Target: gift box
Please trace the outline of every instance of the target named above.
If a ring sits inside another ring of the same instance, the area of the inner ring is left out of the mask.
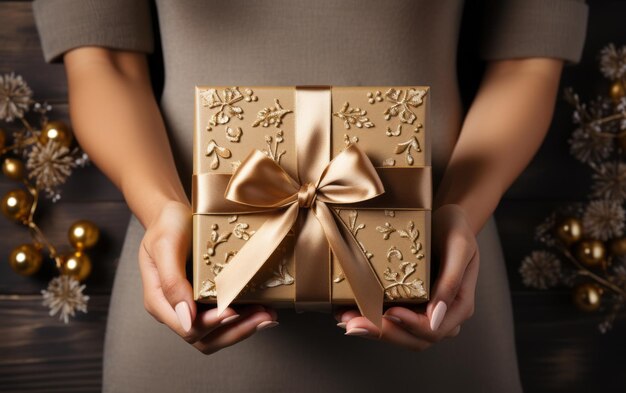
[[[330,311],[336,305],[356,305],[362,314],[380,327],[383,307],[390,305],[412,305],[428,301],[430,292],[430,244],[432,192],[429,111],[430,89],[426,86],[197,86],[195,90],[194,170],[192,185],[193,226],[193,284],[195,301],[216,304],[221,313],[230,304],[262,304],[274,307],[294,307],[299,311]]]

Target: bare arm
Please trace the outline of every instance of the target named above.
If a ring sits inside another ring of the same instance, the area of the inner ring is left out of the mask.
[[[95,164],[102,170],[121,191],[130,208],[147,230],[139,247],[138,260],[141,273],[145,309],[158,321],[165,324],[200,351],[209,354],[247,338],[259,329],[277,324],[275,311],[260,306],[240,307],[237,312],[231,307],[218,317],[216,308],[201,311],[197,309],[190,284],[186,277],[185,266],[192,236],[190,204],[179,179],[162,117],[151,88],[146,57],[141,53],[110,50],[98,47],[80,47],[67,52],[64,56],[69,85],[70,113],[76,138]]]
[[[466,117],[458,140],[443,177],[434,202],[434,209],[445,204],[457,204],[464,208],[473,231],[476,235],[496,208],[502,196],[531,160],[540,146],[551,122],[562,65],[562,60],[543,58],[530,58],[517,60],[493,61],[488,67],[476,97]]]
[[[122,192],[130,208],[145,228],[159,214],[165,202],[172,200],[187,204],[189,203],[177,174],[163,121],[152,91],[145,56],[130,52],[114,51],[93,47],[70,51],[64,57],[68,79],[71,118],[77,139],[84,150],[97,165]]]
[[[529,58],[516,60],[494,61],[489,64],[476,97],[466,117],[459,137],[435,197],[432,219],[432,262],[439,265],[439,275],[435,278],[432,293],[425,312],[402,307],[391,307],[386,312],[381,339],[417,351],[424,350],[436,342],[458,335],[462,323],[473,315],[475,292],[479,269],[480,254],[476,236],[497,206],[503,194],[531,160],[544,138],[551,120],[563,61],[545,58]],[[378,337],[377,327],[354,310],[336,313],[337,320],[345,324],[348,334],[374,339]]]

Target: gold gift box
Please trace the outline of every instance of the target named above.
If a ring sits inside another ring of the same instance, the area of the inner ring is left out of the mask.
[[[421,185],[405,182],[399,186],[408,189],[422,186],[425,196],[422,207],[398,208],[386,205],[394,197],[386,187],[379,206],[376,198],[357,207],[333,205],[332,209],[355,237],[374,269],[384,289],[384,305],[393,305],[423,303],[430,297],[431,169],[431,150],[429,116],[430,88],[423,86],[328,86],[332,99],[327,115],[331,120],[330,150],[332,159],[350,144],[354,144],[367,155],[374,167],[420,171]],[[259,149],[283,168],[292,178],[297,179],[296,140],[296,86],[197,86],[195,90],[194,177],[207,173],[232,174],[253,149]],[[216,303],[217,292],[215,278],[267,219],[267,213],[216,214],[197,211],[198,195],[193,191],[193,277],[194,299],[202,303]],[[275,307],[293,307],[298,283],[297,264],[294,256],[295,232],[292,228],[279,246],[234,300],[233,304],[263,304]],[[330,270],[328,299],[318,299],[334,305],[355,305],[354,295],[338,261],[331,251],[329,255]]]

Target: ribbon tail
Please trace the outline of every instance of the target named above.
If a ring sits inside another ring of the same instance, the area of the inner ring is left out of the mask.
[[[355,297],[357,305],[362,315],[368,319],[382,332],[382,318],[384,295],[384,288],[369,260],[348,228],[342,223],[340,218],[336,219],[333,213],[324,202],[318,200],[315,204],[314,211],[323,228],[331,248],[338,260]]]
[[[297,219],[299,208],[297,203],[293,203],[284,211],[277,212],[267,219],[246,242],[229,262],[219,273],[215,278],[217,298],[218,317],[228,307],[269,258],[285,237]]]

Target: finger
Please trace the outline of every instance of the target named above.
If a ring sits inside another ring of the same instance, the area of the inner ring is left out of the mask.
[[[387,310],[384,315],[388,319],[393,320],[396,324],[404,329],[411,334],[421,339],[431,342],[437,341],[438,334],[430,329],[430,319],[424,312],[416,312],[410,309],[404,307],[396,306],[397,307],[392,307]]]
[[[359,316],[349,321],[346,327],[346,335],[353,335],[368,339],[379,340],[383,341],[416,351],[421,351],[429,347],[431,343],[413,335],[402,327],[395,323],[386,319],[383,320],[382,330],[379,337],[377,327],[365,317]]]
[[[461,325],[457,325],[457,327],[453,329],[448,333],[447,333],[446,337],[452,338],[458,336],[458,333],[459,335],[461,329]]]
[[[197,312],[195,303],[193,299],[193,290],[186,276],[185,266],[189,247],[189,242],[186,235],[171,235],[172,233],[181,234],[185,232],[185,228],[169,228],[170,235],[162,235],[152,242],[149,251],[145,242],[144,244],[144,250],[156,265],[160,278],[162,290],[171,307],[175,310],[181,325],[185,332],[189,330]]]
[[[346,335],[367,336],[371,338],[379,338],[382,331],[377,328],[370,320],[360,315],[354,317],[347,321],[346,326]],[[387,321],[383,320],[383,324]]]
[[[335,319],[338,321],[337,326],[342,328],[346,328],[346,324],[353,318],[361,316],[360,312],[356,309],[350,308],[343,308],[334,313]]]
[[[258,331],[259,326],[276,326],[277,322],[273,321],[270,314],[265,311],[243,312],[241,317],[236,321],[225,326],[217,328],[208,335],[193,345],[204,354],[211,354],[224,348],[235,344],[251,336]]]
[[[269,313],[271,315],[272,319],[272,320],[276,321],[278,317],[278,313],[277,312],[273,307],[265,306],[264,307],[265,311]]]

